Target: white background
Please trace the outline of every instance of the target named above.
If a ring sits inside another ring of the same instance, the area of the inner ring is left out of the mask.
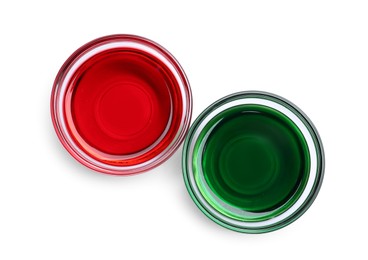
[[[367,259],[368,140],[367,94],[368,82],[368,1],[157,1],[26,1],[19,1],[1,1],[0,6],[0,194],[0,259],[200,259],[290,259]],[[117,33],[137,34],[152,39],[167,48],[181,63],[190,81],[194,99],[193,118],[214,101],[225,95],[242,90],[264,90],[283,96],[298,105],[314,122],[323,140],[326,156],[326,168],[323,186],[314,204],[301,218],[287,227],[275,232],[259,235],[240,234],[218,226],[200,212],[190,198],[183,183],[180,164],[181,149],[166,163],[152,171],[134,177],[114,177],[93,172],[76,162],[62,147],[55,134],[50,120],[49,101],[53,81],[60,67],[72,52],[85,43],[97,37]]]

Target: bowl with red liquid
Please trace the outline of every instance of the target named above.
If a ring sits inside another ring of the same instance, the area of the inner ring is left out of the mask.
[[[189,127],[192,109],[192,100],[190,86],[184,71],[174,57],[165,49],[158,44],[145,38],[133,35],[112,35],[99,38],[88,43],[76,50],[66,61],[57,75],[53,87],[51,97],[51,115],[54,127],[59,139],[68,152],[77,160],[84,165],[99,172],[118,175],[127,175],[139,173],[152,169],[165,161],[175,152],[182,142]]]

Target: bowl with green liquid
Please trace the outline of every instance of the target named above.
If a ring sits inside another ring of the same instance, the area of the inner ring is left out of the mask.
[[[247,233],[262,233],[277,230],[291,223],[301,216],[312,204],[321,186],[324,170],[324,154],[321,140],[316,129],[308,117],[295,105],[283,98],[270,93],[250,91],[232,94],[217,101],[207,108],[196,120],[191,127],[184,145],[182,162],[184,179],[188,192],[195,203],[204,214],[220,225],[235,231]]]

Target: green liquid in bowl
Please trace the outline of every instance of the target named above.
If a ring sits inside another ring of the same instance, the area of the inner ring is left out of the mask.
[[[212,130],[206,141],[202,157],[203,173],[208,184],[214,193],[225,202],[237,208],[256,213],[274,210],[287,202],[290,198],[297,199],[301,187],[305,185],[309,171],[309,157],[307,144],[302,134],[292,121],[284,115],[269,107],[258,105],[243,105],[228,109],[211,120],[208,125]],[[203,142],[199,138],[198,142]]]
[[[191,127],[185,141],[183,152],[183,174],[185,183],[189,193],[196,205],[211,219],[222,226],[236,231],[248,233],[263,233],[279,229],[291,223],[301,216],[310,206],[316,197],[321,186],[324,172],[324,155],[321,141],[315,127],[303,112],[290,102],[273,94],[253,91],[236,93],[219,100],[207,108],[196,120]]]

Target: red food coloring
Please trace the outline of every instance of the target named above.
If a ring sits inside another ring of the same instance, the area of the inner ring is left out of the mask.
[[[85,62],[74,74],[74,79],[69,87],[72,93],[67,98],[66,103],[70,103],[70,110],[66,110],[66,119],[69,125],[73,125],[76,127],[70,127],[71,135],[83,150],[99,160],[110,155],[127,156],[141,152],[153,145],[152,150],[148,151],[149,155],[145,154],[144,160],[151,158],[161,152],[171,142],[179,128],[182,112],[182,106],[180,94],[178,90],[179,86],[172,74],[160,60],[146,53],[138,52],[132,49],[113,49],[96,55]],[[131,160],[111,160],[106,162],[115,165],[128,165],[137,163],[138,158]],[[158,144],[153,144],[162,137]]]

